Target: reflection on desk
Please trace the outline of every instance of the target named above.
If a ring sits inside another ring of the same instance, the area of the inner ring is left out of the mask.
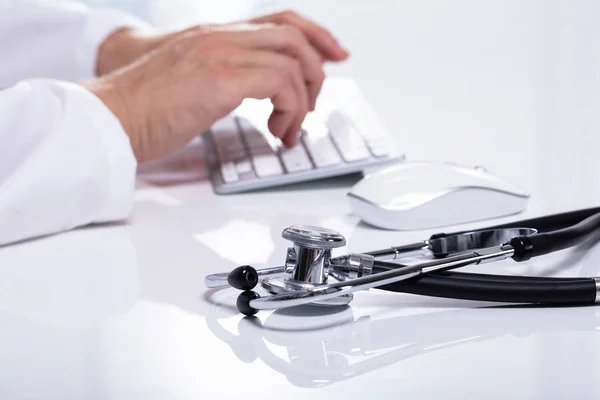
[[[207,325],[214,335],[229,345],[238,358],[246,364],[260,360],[274,370],[285,376],[289,382],[298,387],[320,387],[351,379],[410,358],[459,346],[493,340],[502,336],[522,337],[536,335],[546,335],[557,332],[582,332],[600,329],[600,310],[596,307],[586,307],[574,308],[557,319],[555,310],[550,308],[535,308],[508,307],[463,309],[412,315],[405,315],[379,319],[368,316],[355,317],[351,308],[347,306],[343,309],[315,314],[315,310],[309,311],[310,315],[299,318],[297,312],[289,315],[283,310],[274,312],[262,322],[256,317],[241,318],[237,326],[237,335],[224,328],[213,313],[207,317]],[[572,347],[564,351],[578,351],[580,360],[584,365],[578,366],[585,370],[585,363],[590,363],[589,372],[593,375],[594,355],[585,356],[585,351]],[[550,354],[554,362],[559,363],[561,355],[551,347],[540,351]],[[539,372],[550,374],[543,379],[552,379],[552,369],[545,369]]]
[[[140,290],[135,251],[128,237],[117,227],[103,227],[92,229],[85,229],[0,248],[0,399],[49,399],[88,398],[94,388],[102,387],[102,375],[98,369],[103,363],[103,323],[110,318],[124,313],[132,307]]]
[[[135,249],[126,234],[118,227],[102,227],[91,229],[83,229],[0,248],[0,311],[17,316],[66,328],[82,328],[96,325],[109,316],[125,312],[132,306],[140,289]],[[0,327],[4,320],[0,317]]]

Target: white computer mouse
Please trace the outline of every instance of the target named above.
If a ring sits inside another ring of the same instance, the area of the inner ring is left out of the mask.
[[[479,167],[466,167],[448,163],[405,163],[386,168],[368,175],[351,188],[348,195],[351,206],[355,212],[364,222],[377,227],[394,230],[417,230],[465,223],[519,213],[526,209],[529,196],[523,189],[496,176]]]

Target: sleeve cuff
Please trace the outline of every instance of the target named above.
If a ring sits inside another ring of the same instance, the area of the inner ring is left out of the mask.
[[[118,10],[106,8],[95,8],[90,10],[87,19],[77,51],[78,56],[76,62],[76,75],[82,79],[89,79],[96,76],[96,70],[98,50],[101,45],[111,34],[120,29],[125,28],[130,28],[145,31],[152,31],[154,28],[148,23],[136,17]]]
[[[86,88],[72,83],[51,81],[51,87],[55,90],[63,89],[69,103],[73,103],[78,105],[77,109],[81,116],[86,120],[85,125],[92,129],[86,129],[85,134],[91,134],[96,136],[94,142],[101,145],[100,153],[104,159],[103,164],[107,166],[104,173],[104,179],[108,187],[103,196],[104,201],[96,210],[91,219],[92,223],[101,223],[122,220],[129,216],[133,207],[137,162],[132,149],[129,138],[118,119],[102,101]],[[33,80],[44,84],[46,80]]]
[[[105,204],[100,210],[93,222],[101,223],[126,219],[132,211],[137,167],[137,162],[132,149],[129,138],[117,117],[107,108],[105,104],[92,93],[81,86],[77,86],[79,94],[86,98],[85,112],[94,127],[94,132],[98,134],[110,166],[109,177],[110,186]]]

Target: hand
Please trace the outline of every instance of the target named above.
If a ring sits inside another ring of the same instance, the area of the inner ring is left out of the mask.
[[[251,29],[255,26],[268,24],[287,25],[295,28],[303,35],[322,61],[342,61],[348,58],[349,54],[339,43],[330,32],[309,20],[292,11],[285,11],[264,16],[244,21],[229,24],[198,26],[179,32],[158,35],[126,29],[119,30],[110,36],[101,46],[98,53],[97,74],[101,76],[108,74],[133,62],[137,59],[169,42],[194,31],[198,32],[202,31],[223,30]],[[310,111],[314,110],[315,101],[321,87],[319,83],[307,81],[310,100]]]
[[[269,129],[288,146],[294,146],[302,122],[308,110],[314,108],[314,101],[323,81],[322,59],[344,59],[344,54],[336,53],[330,42],[323,40],[314,45],[300,29],[292,25],[264,24],[254,23],[193,28],[171,36],[160,46],[126,67],[85,85],[103,101],[119,119],[130,138],[137,161],[145,161],[165,155],[181,147],[198,134],[207,130],[215,121],[231,112],[246,98],[271,99],[274,109],[269,121]]]
[[[159,47],[170,40],[189,31],[190,29],[184,31],[165,34],[154,34],[147,32],[140,32],[130,29],[121,29],[111,35],[99,48],[97,60],[97,73],[100,77],[129,64],[138,58]],[[350,54],[338,42],[329,31],[292,11],[281,12],[231,24],[220,25],[223,27],[230,27],[241,24],[264,24],[268,23],[282,25],[290,25],[300,30],[310,43],[320,55],[323,61],[344,61]]]

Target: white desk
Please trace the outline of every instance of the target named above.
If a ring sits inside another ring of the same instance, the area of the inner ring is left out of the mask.
[[[381,232],[362,225],[350,211],[344,195],[353,180],[343,179],[258,193],[224,197],[214,196],[196,146],[191,146],[176,156],[141,168],[134,214],[126,224],[84,229],[0,250],[0,399],[241,399],[445,398],[466,399],[584,399],[600,397],[597,379],[600,366],[600,309],[594,307],[557,309],[519,308],[490,308],[490,304],[371,292],[357,293],[351,307],[340,313],[314,316],[315,309],[259,314],[257,320],[242,319],[233,309],[236,291],[207,292],[203,286],[204,275],[248,263],[258,266],[281,264],[288,244],[279,236],[282,229],[293,223],[320,225],[341,231],[347,237],[350,251],[368,250],[428,237],[429,232]],[[330,27],[354,54],[347,65],[329,68],[331,74],[353,74],[410,159],[448,160],[483,166],[528,188],[533,193],[529,209],[521,218],[600,204],[599,116],[600,34],[596,21],[600,6],[595,1],[363,1],[305,0],[299,9]],[[508,262],[485,265],[493,273],[600,276],[600,247],[560,254],[523,265]]]

